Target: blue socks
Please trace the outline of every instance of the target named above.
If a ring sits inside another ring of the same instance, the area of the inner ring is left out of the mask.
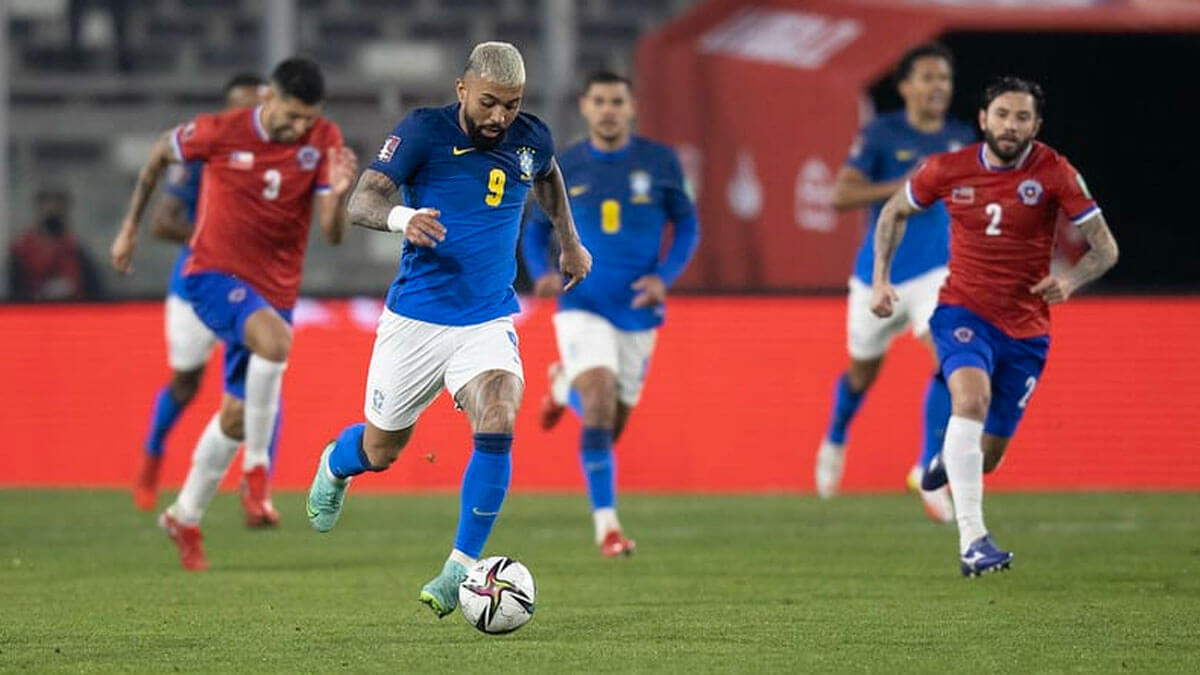
[[[152,412],[150,432],[145,443],[146,453],[154,457],[161,457],[163,453],[165,440],[185,407],[177,402],[172,395],[169,385],[165,385],[157,394]]]
[[[848,426],[856,413],[864,397],[864,392],[854,392],[850,389],[846,375],[842,374],[838,379],[835,388],[833,412],[827,434],[828,439],[834,443],[845,444]],[[945,423],[943,420],[942,425],[944,430]]]
[[[479,557],[503,503],[511,478],[511,450],[513,437],[511,433],[475,433],[474,438],[474,450],[463,477],[458,528],[455,539],[454,549],[473,558]]]
[[[613,433],[611,429],[585,427],[582,431],[581,446],[581,461],[591,503],[593,510],[615,507],[615,472],[612,448],[613,444]]]
[[[336,477],[344,479],[368,471],[375,471],[363,449],[362,442],[365,424],[359,423],[345,428],[339,435],[334,448],[329,456],[328,463],[330,472]]]
[[[927,467],[934,456],[941,452],[948,422],[952,410],[950,394],[946,383],[941,373],[935,373],[931,378],[927,389],[924,406],[924,446],[919,460],[920,466]]]

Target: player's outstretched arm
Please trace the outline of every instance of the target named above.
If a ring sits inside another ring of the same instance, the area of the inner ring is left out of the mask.
[[[171,137],[175,130],[168,130],[160,135],[153,145],[148,159],[139,172],[127,212],[120,229],[111,246],[112,263],[115,269],[128,275],[132,270],[132,259],[136,246],[137,232],[146,207],[153,192],[165,169],[171,161],[177,161],[172,152]]]
[[[534,179],[533,190],[535,197],[552,224],[558,237],[561,251],[559,268],[561,273],[567,280],[564,291],[574,287],[589,274],[592,262],[591,255],[581,243],[570,209],[568,196],[561,172],[556,160],[552,159],[548,170]]]
[[[1117,243],[1102,214],[1098,213],[1078,226],[1090,245],[1090,249],[1067,273],[1060,275],[1048,275],[1030,289],[1031,293],[1039,295],[1049,304],[1065,302],[1068,298],[1083,286],[1100,277],[1115,265],[1119,256]]]
[[[893,194],[885,204],[877,221],[874,242],[874,264],[872,284],[871,309],[877,316],[886,317],[891,315],[898,297],[890,282],[891,265],[897,249],[905,234],[908,218],[917,211],[909,202],[905,190],[901,189]]]
[[[342,146],[335,146],[327,149],[327,159],[330,163],[329,174],[329,190],[317,195],[318,220],[323,233],[331,245],[338,245],[343,237],[347,218],[346,199],[357,175],[358,168],[357,157],[352,149]]]
[[[903,188],[906,178],[901,178],[893,181],[875,182],[870,181],[866,175],[854,167],[843,166],[835,180],[831,204],[835,210],[848,210],[864,207],[882,200],[887,199],[898,190]]]
[[[415,209],[394,204],[400,189],[391,178],[377,170],[367,169],[362,174],[350,198],[347,210],[350,224],[364,228],[387,232],[401,232],[413,245],[434,247],[445,238],[445,228],[437,219],[440,215],[439,211],[427,208]]]

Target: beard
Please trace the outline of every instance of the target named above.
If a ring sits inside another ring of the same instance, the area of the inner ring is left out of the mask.
[[[1023,154],[1028,148],[1032,142],[1032,136],[1022,141],[1012,137],[1000,138],[993,134],[989,130],[984,130],[985,140],[988,147],[995,156],[1006,162],[1012,162]],[[1017,143],[1015,147],[1012,151],[1006,151],[1001,148],[999,144],[1001,140]]]
[[[481,150],[486,151],[491,150],[500,145],[506,135],[507,129],[498,125],[491,124],[481,125],[477,124],[468,116],[464,114],[464,118],[468,134],[473,146]],[[496,136],[490,137],[483,134],[484,129],[498,132]]]

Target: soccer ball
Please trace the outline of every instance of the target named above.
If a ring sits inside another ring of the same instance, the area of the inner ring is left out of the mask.
[[[466,578],[459,588],[459,602],[462,613],[466,621],[484,633],[499,634],[511,632],[526,624],[534,616],[535,586],[531,572],[521,563],[505,556],[494,556],[480,560],[469,570]]]

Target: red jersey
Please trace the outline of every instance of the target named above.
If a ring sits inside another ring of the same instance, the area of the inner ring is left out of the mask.
[[[939,303],[964,306],[1016,339],[1049,334],[1049,307],[1042,298],[1029,290],[1049,273],[1058,215],[1061,210],[1076,226],[1100,212],[1079,173],[1067,160],[1045,144],[1036,141],[1013,167],[993,167],[986,162],[983,142],[956,151],[930,157],[905,185],[908,199],[914,208],[924,209],[942,199],[951,217],[949,275],[939,296]]]
[[[190,244],[193,252],[184,269],[184,274],[210,271],[223,272],[244,280],[276,308],[291,308],[296,302],[311,220],[314,195],[329,189],[327,149],[344,145],[337,125],[321,117],[297,143],[272,142],[261,124],[259,107],[202,115],[176,128],[171,136],[176,156],[182,161],[205,161],[194,232]]]

